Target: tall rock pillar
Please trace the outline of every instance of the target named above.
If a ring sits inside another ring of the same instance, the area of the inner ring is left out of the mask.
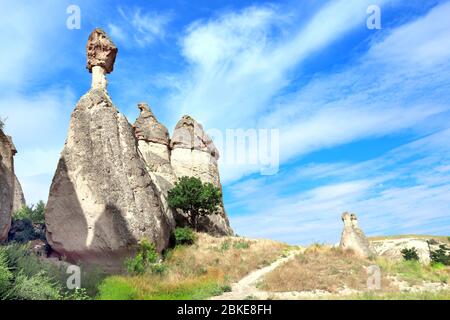
[[[92,87],[78,102],[71,116],[68,135],[50,190],[46,211],[47,240],[54,251],[72,261],[82,261],[99,264],[107,268],[122,266],[123,259],[134,254],[138,242],[143,239],[153,242],[159,252],[167,247],[170,235],[171,227],[157,193],[157,189],[146,168],[146,164],[139,151],[132,127],[114,105],[106,90],[106,74],[112,72],[117,50],[115,45],[105,32],[96,28],[89,37],[87,48],[87,68],[92,74]]]

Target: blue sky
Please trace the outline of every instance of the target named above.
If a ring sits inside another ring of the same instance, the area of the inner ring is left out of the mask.
[[[147,101],[159,119],[171,131],[182,114],[190,114],[208,129],[279,129],[280,165],[277,174],[261,175],[258,166],[220,163],[224,187],[225,205],[235,231],[240,235],[271,238],[292,243],[337,242],[341,229],[340,213],[347,210],[358,214],[362,226],[368,235],[407,234],[411,233],[450,234],[450,1],[350,0],[322,1],[109,1],[2,1],[0,15],[0,116],[7,117],[6,131],[13,136],[19,152],[16,158],[16,170],[30,203],[47,198],[49,186],[66,136],[70,115],[79,97],[90,88],[90,75],[85,68],[85,47],[88,34],[96,27],[101,27],[110,34],[119,49],[114,71],[109,77],[109,91],[117,107],[133,122],[138,114],[136,103]],[[382,30],[368,30],[366,8],[373,3],[381,8]],[[67,30],[67,7],[73,3],[81,8],[81,29]]]

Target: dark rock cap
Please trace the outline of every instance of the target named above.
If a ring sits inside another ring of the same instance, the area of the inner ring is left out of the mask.
[[[111,73],[113,70],[114,64],[118,49],[113,42],[106,32],[99,28],[95,28],[89,36],[86,48],[87,52],[87,65],[86,67],[91,73],[94,66],[100,66],[104,69],[106,73]]]

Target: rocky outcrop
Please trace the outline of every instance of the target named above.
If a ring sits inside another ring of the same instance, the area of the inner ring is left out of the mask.
[[[147,169],[146,164],[138,149],[133,128],[124,116],[115,107],[106,90],[106,73],[112,71],[116,49],[112,41],[96,28],[91,35],[87,46],[88,56],[88,67],[93,69],[93,81],[91,89],[81,98],[71,116],[68,136],[52,182],[45,215],[46,220],[47,240],[53,251],[73,262],[80,260],[87,262],[99,264],[106,268],[116,268],[122,265],[124,258],[134,254],[137,242],[144,238],[154,243],[158,251],[162,251],[168,244],[171,229],[170,222],[165,214],[154,183]],[[94,82],[94,70],[99,70],[98,77]]]
[[[176,180],[170,161],[170,143],[168,129],[158,121],[146,103],[140,103],[138,106],[140,113],[134,124],[135,135],[138,142],[138,147],[146,163],[148,171],[155,184],[165,212],[173,229],[176,225],[175,221],[176,211],[169,207],[167,199],[168,191],[173,187]]]
[[[204,131],[202,126],[189,116],[183,116],[176,126],[171,141],[171,156],[170,161],[175,174],[179,178],[183,176],[191,176],[199,178],[203,182],[207,182],[211,183],[222,190],[218,166],[219,153],[210,137]],[[219,209],[217,214],[210,215],[199,220],[200,229],[209,233],[219,235],[229,235],[233,233],[229,223],[229,221],[222,204]]]
[[[370,243],[363,232],[359,227],[356,215],[346,212],[342,214],[342,220],[344,224],[344,228],[342,234],[340,244],[339,246],[344,250],[350,250],[359,256],[364,257],[369,257],[374,255],[374,253],[370,247]]]
[[[430,264],[430,255],[431,251],[438,250],[440,245],[445,245],[445,242],[441,242],[431,238],[400,237],[400,238],[373,240],[371,242],[371,246],[373,250],[378,255],[387,257],[394,260],[403,260],[402,250],[415,248],[421,264]]]
[[[14,157],[17,151],[10,136],[7,136],[0,128],[0,242],[7,240],[9,230],[11,226],[11,219],[13,211],[20,209],[25,203],[25,199],[19,182],[14,171]]]

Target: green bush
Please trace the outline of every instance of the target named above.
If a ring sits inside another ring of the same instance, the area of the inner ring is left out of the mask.
[[[152,273],[161,275],[165,274],[167,270],[167,266],[165,264],[161,263],[153,263],[150,268]]]
[[[20,209],[14,213],[13,218],[19,220],[28,220],[32,223],[38,223],[42,224],[45,223],[45,203],[41,200],[35,205],[27,206],[25,205]]]
[[[401,252],[403,256],[404,260],[409,261],[419,261],[419,257],[417,251],[418,250],[414,247],[413,247],[409,249],[408,248],[404,248]]]
[[[79,289],[68,293],[64,287],[67,276],[64,269],[60,269],[53,265],[42,261],[30,252],[28,245],[15,244],[11,244],[6,246],[0,246],[0,300],[8,299],[23,300],[44,300],[48,299],[53,300],[67,299],[74,300],[84,300],[89,298],[84,289]]]
[[[176,228],[174,233],[175,239],[175,244],[178,245],[191,245],[195,243],[196,238],[195,234],[191,228],[187,227],[182,227],[184,228]]]
[[[230,241],[228,240],[226,240],[221,243],[220,251],[227,251],[230,247]]]
[[[18,300],[58,300],[62,298],[61,294],[62,288],[53,280],[47,275],[45,271],[42,271],[30,277],[27,276],[21,272],[15,277],[15,282],[13,288],[7,293],[7,298]]]
[[[442,264],[448,266],[450,265],[450,248],[449,248],[444,245],[439,245],[439,249],[430,252],[430,258],[433,264]]]
[[[240,241],[236,241],[233,246],[236,249],[248,249],[250,246],[249,242],[248,242],[244,240],[238,240]]]
[[[156,263],[158,258],[158,254],[155,248],[154,244],[144,239],[140,242],[137,253],[134,257],[126,259],[125,264],[127,271],[131,274],[143,274],[152,264]]]
[[[190,225],[196,230],[198,230],[198,220],[202,217],[209,215],[218,213],[218,206],[220,205],[222,196],[219,188],[214,187],[211,183],[203,183],[200,179],[193,177],[187,177],[185,176],[180,178],[173,188],[168,193],[168,202],[170,207],[182,210],[188,217]]]
[[[9,290],[12,283],[11,283],[13,279],[13,275],[11,271],[8,266],[6,253],[4,251],[0,251],[0,299]]]

